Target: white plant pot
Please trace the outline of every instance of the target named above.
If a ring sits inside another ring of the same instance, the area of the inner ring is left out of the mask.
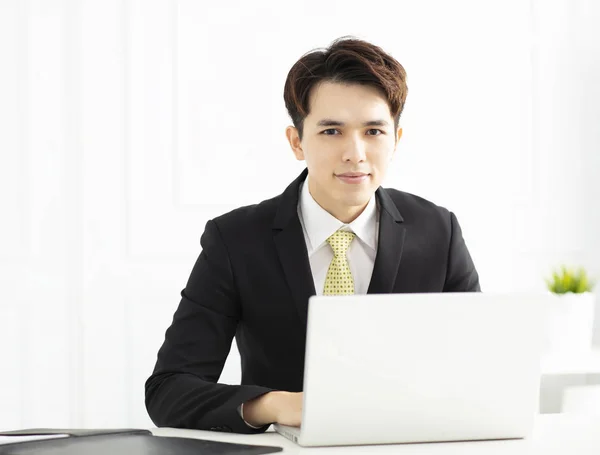
[[[546,310],[545,319],[545,354],[574,354],[589,351],[592,346],[595,299],[594,293],[588,292],[580,294],[556,294],[556,298]]]

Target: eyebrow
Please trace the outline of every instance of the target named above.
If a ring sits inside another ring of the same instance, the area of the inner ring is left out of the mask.
[[[321,119],[317,124],[317,126],[345,126],[345,123],[343,122],[331,119]],[[372,120],[363,123],[363,126],[389,126],[388,122],[384,120]]]

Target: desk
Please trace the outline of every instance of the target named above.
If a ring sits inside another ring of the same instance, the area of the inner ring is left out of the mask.
[[[237,443],[278,446],[283,447],[285,454],[305,453],[314,455],[331,454],[371,454],[432,455],[440,454],[463,455],[477,454],[488,455],[506,454],[517,455],[524,454],[555,455],[600,455],[600,418],[592,418],[580,415],[556,414],[537,415],[534,434],[529,439],[515,440],[414,444],[320,448],[303,448],[282,437],[270,429],[267,433],[256,435],[247,435],[167,428],[158,428],[150,429],[155,436],[186,437]]]
[[[541,388],[540,395],[540,412],[544,414],[547,413],[562,413],[563,397],[566,389],[571,386],[600,385],[600,350],[596,349],[591,351],[578,354],[568,354],[547,356],[543,357],[542,366]]]

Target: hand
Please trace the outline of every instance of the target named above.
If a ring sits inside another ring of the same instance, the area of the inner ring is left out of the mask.
[[[278,391],[268,393],[245,403],[243,407],[244,420],[251,425],[259,427],[271,423],[277,423],[285,425],[299,427],[301,423],[303,399],[303,393],[283,392]]]
[[[288,392],[274,392],[282,394],[277,397],[275,408],[276,408],[276,422],[280,424],[289,426],[300,427],[302,418],[303,398],[303,392],[296,393]]]

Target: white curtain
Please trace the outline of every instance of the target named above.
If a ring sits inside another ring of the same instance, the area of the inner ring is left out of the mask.
[[[486,291],[540,290],[549,267],[564,262],[584,264],[594,273],[600,273],[600,178],[600,85],[600,4],[591,0],[391,1],[367,5],[357,0],[288,2],[235,0],[209,3],[187,0],[0,0],[0,429],[43,426],[68,427],[151,426],[143,404],[144,385],[199,250],[199,240],[206,220],[240,205],[254,203],[279,193],[301,170],[284,139],[284,127],[289,124],[282,97],[286,72],[303,53],[349,33],[375,42],[394,55],[408,71],[409,95],[403,119],[404,135],[386,185],[417,193],[453,210],[458,216]],[[234,347],[221,381],[239,382],[239,357]],[[249,187],[240,176],[250,174],[261,176]]]

